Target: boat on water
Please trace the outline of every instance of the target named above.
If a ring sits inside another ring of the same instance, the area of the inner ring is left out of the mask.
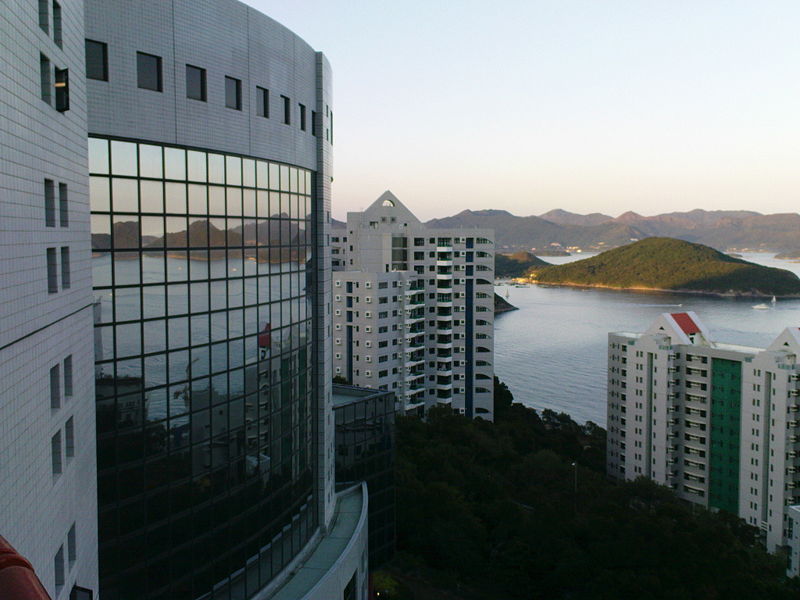
[[[751,307],[755,310],[766,310],[770,309],[770,306],[766,304],[762,303],[757,305],[755,305]]]
[[[773,306],[775,305],[777,301],[775,296],[773,296],[771,302]]]

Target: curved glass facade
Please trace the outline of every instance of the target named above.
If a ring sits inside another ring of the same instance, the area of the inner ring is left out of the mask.
[[[96,378],[101,586],[104,600],[141,599],[247,598],[271,580],[304,546],[317,526],[314,504],[314,402],[311,381],[311,300],[307,293],[307,268],[311,255],[310,210],[313,172],[284,164],[186,148],[93,137],[89,139],[93,282],[95,297]]]

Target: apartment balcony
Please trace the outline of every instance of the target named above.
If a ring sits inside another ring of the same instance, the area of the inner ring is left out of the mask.
[[[437,359],[446,358],[451,358],[452,356],[452,350],[450,349],[437,349],[437,351],[436,355]]]
[[[453,249],[452,242],[437,242],[436,251],[438,252],[451,253]]]
[[[453,273],[446,273],[436,272],[436,279],[440,281],[440,282],[444,281],[448,282],[452,280],[453,276]],[[437,286],[440,290],[442,287],[449,288],[452,284],[444,286],[437,284]]]
[[[452,321],[444,321],[446,322],[439,321],[437,324],[437,331],[440,332],[451,332],[453,328],[453,326]]]
[[[437,350],[440,349],[444,350],[445,349],[452,349],[453,345],[453,344],[452,340],[448,341],[438,341],[437,339],[436,346]]]
[[[448,390],[437,390],[437,392],[436,396],[437,400],[448,400],[452,399],[452,390],[450,389]]]
[[[452,267],[453,265],[453,260],[454,259],[450,258],[445,259],[437,258],[436,262],[435,263],[437,267]]]

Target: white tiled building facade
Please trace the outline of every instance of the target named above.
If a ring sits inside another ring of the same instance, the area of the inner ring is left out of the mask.
[[[363,212],[348,214],[346,230],[332,230],[333,278],[333,372],[354,385],[395,391],[404,412],[422,415],[431,406],[446,405],[470,417],[493,420],[493,392],[494,252],[493,231],[486,229],[436,229],[426,227],[388,190]]]
[[[674,489],[679,498],[710,508],[727,510],[762,530],[768,550],[775,551],[790,542],[791,534],[788,508],[800,502],[800,455],[800,366],[797,361],[800,350],[800,327],[787,328],[765,349],[716,342],[694,312],[662,314],[645,333],[610,333],[608,345],[608,426],[607,471],[610,476],[628,480],[643,476]]]
[[[332,399],[329,241],[333,120],[330,66],[324,56],[277,22],[236,0],[77,0],[7,0],[0,10],[0,497],[0,534],[30,563],[52,599],[178,600],[184,598],[366,599],[368,592],[368,496],[364,483],[335,491],[335,428]],[[167,401],[184,403],[184,416],[165,410]],[[175,278],[161,269],[179,259]],[[153,252],[149,227],[155,227],[159,250]],[[154,267],[155,278],[139,267],[146,262]],[[188,247],[204,256],[191,261]]]
[[[52,599],[67,598],[75,586],[96,592],[98,576],[92,305],[86,165],[87,126],[85,109],[83,3],[28,0],[3,1],[0,16],[0,274],[0,534],[30,561]]]

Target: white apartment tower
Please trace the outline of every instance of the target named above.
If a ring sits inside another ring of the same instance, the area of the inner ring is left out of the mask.
[[[31,564],[52,599],[80,598],[98,589],[93,328],[86,162],[87,133],[84,72],[84,5],[82,1],[8,0],[0,9],[0,242],[0,518],[0,532]]]
[[[346,230],[333,230],[333,372],[354,385],[395,391],[404,412],[421,415],[432,406],[447,405],[467,416],[493,420],[493,392],[494,252],[493,231],[486,229],[430,229],[419,220],[388,190],[363,212],[348,213]]]
[[[709,508],[726,510],[761,529],[770,552],[788,544],[792,536],[789,508],[800,501],[800,383],[800,327],[787,328],[765,349],[716,342],[694,312],[662,314],[644,333],[610,333],[608,345],[608,424],[607,473],[622,480],[646,477],[673,489],[680,498]]]

